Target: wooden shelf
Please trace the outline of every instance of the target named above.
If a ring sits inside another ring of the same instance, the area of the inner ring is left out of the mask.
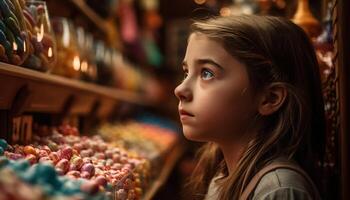
[[[59,113],[66,112],[68,106],[71,114],[80,114],[85,115],[89,114],[92,108],[95,104],[99,104],[99,108],[97,113],[99,117],[106,115],[110,112],[112,112],[115,105],[121,101],[141,105],[147,105],[147,101],[141,95],[136,93],[108,87],[106,87],[67,78],[51,74],[36,71],[0,62],[0,109],[4,110],[8,110],[12,108],[16,97],[19,105],[25,106],[23,111],[34,112],[40,112]],[[25,96],[28,100],[26,105],[22,105],[25,103],[20,101]]]
[[[156,193],[166,181],[168,178],[176,163],[179,159],[183,153],[185,149],[181,142],[178,142],[173,148],[167,157],[165,161],[165,162],[164,166],[159,174],[159,177],[154,181],[149,189],[146,193],[143,198],[143,200],[151,200],[154,196]]]
[[[102,18],[93,10],[88,6],[84,0],[70,0],[75,6],[91,20],[99,29],[106,33],[107,31],[108,33],[108,28],[107,21],[106,21]]]

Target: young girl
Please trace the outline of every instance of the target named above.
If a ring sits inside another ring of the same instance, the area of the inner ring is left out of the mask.
[[[302,29],[286,19],[264,16],[233,16],[214,18],[192,24],[192,32],[188,40],[187,51],[182,65],[185,75],[184,81],[175,89],[175,94],[179,100],[179,112],[185,137],[194,141],[206,142],[199,154],[199,162],[189,183],[193,191],[191,199],[221,200],[252,199],[319,199],[318,191],[309,177],[320,182],[314,174],[321,161],[325,121],[318,66],[313,47]]]

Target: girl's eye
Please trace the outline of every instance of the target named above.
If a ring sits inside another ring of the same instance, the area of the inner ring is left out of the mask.
[[[214,76],[214,75],[211,71],[207,69],[203,69],[201,73],[201,78],[204,80],[209,80],[213,78]]]
[[[185,80],[188,76],[188,71],[186,70],[184,70],[184,75],[183,80]]]

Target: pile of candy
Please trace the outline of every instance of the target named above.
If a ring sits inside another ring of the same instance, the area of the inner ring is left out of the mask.
[[[63,176],[59,176],[54,167],[54,166],[47,162],[39,163],[32,165],[28,159],[24,159],[22,158],[14,160],[8,158],[4,156],[0,155],[0,199],[20,199],[24,200],[28,199],[63,199],[67,200],[80,199],[103,200],[111,199],[113,195],[111,185],[106,185],[104,192],[101,192],[97,181],[92,181],[80,178],[78,179],[73,179]],[[2,154],[7,155],[15,149],[12,146],[8,145],[6,141],[0,138],[0,149],[5,151],[0,152]]]
[[[149,181],[149,164],[146,160],[129,153],[123,149],[110,146],[106,143],[98,136],[94,136],[90,138],[85,136],[71,135],[63,135],[56,130],[49,136],[36,136],[32,145],[18,145],[8,146],[4,152],[4,156],[12,160],[26,159],[32,165],[39,163],[54,166],[56,173],[72,180],[81,179],[89,180],[89,184],[85,184],[84,190],[90,193],[107,190],[112,187],[118,199],[140,199],[144,190],[147,186]],[[61,128],[57,130],[65,130],[65,134],[75,133],[72,128]]]
[[[24,159],[16,160],[17,161],[9,160],[4,157],[0,157],[0,188],[1,194],[0,199],[42,199],[61,199],[70,200],[77,199],[100,200],[112,199],[112,192],[100,192],[97,187],[94,187],[94,183],[88,180],[80,179],[73,180],[63,176],[59,176],[52,165],[44,163],[41,163],[31,166],[28,161]]]
[[[174,131],[157,126],[149,124],[136,122],[128,122],[130,123],[116,125],[110,124],[106,124],[101,127],[98,132],[105,140],[110,142],[116,146],[124,148],[130,151],[136,152],[137,154],[147,158],[150,160],[157,159],[165,154],[170,148],[174,146],[178,139],[177,135]]]
[[[35,199],[51,198],[61,196],[77,199],[101,198],[127,200],[141,199],[144,191],[148,189],[156,171],[162,166],[161,159],[169,148],[178,140],[176,134],[170,130],[147,124],[133,122],[123,125],[104,125],[99,131],[102,136],[80,136],[77,128],[65,125],[56,128],[42,127],[34,127],[34,134],[32,144],[22,145],[17,144],[10,146],[5,140],[0,139],[0,163],[0,172],[5,174],[4,177],[8,177],[14,174],[6,169],[3,173],[4,166],[15,172],[19,179],[26,182],[21,184],[25,188],[33,188]],[[10,189],[3,188],[7,193],[12,194]],[[0,179],[0,185],[7,181]],[[17,199],[23,199],[19,195]],[[40,185],[39,189],[34,189]]]

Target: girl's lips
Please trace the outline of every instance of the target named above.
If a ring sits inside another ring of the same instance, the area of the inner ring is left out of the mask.
[[[182,109],[179,109],[179,112],[180,116],[187,116],[194,117],[194,115]]]

